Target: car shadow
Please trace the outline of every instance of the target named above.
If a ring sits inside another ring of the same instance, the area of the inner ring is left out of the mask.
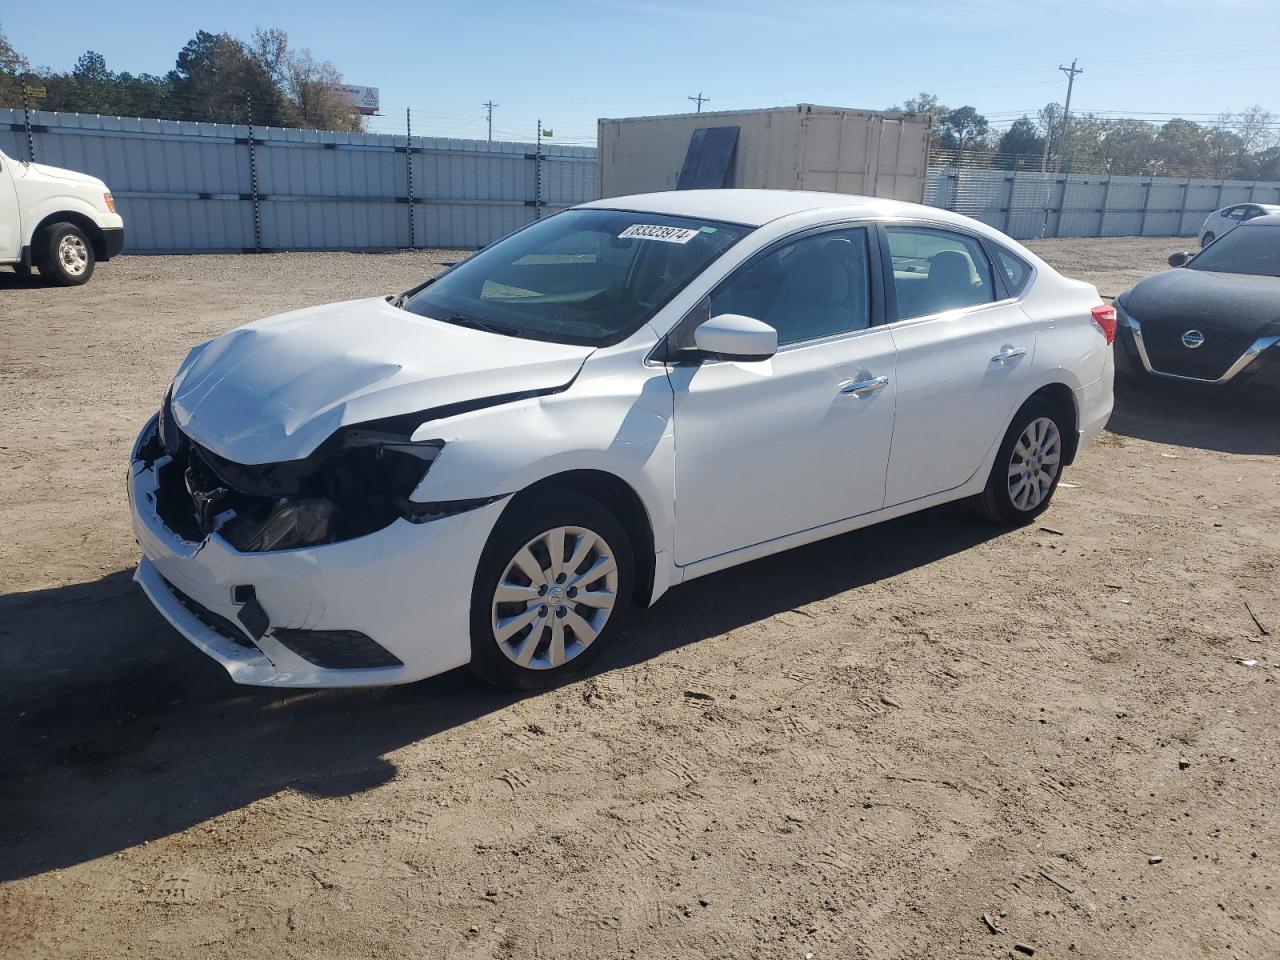
[[[35,270],[25,274],[20,274],[10,269],[0,268],[0,291],[8,289],[43,289],[53,286]]]
[[[284,692],[234,686],[219,666],[194,649],[162,620],[123,570],[94,581],[0,598],[0,788],[0,883],[74,865],[172,834],[287,788],[326,797],[355,795],[389,781],[397,771],[388,753],[513,704],[520,696],[487,687],[464,669],[401,688]],[[781,554],[692,582],[669,593],[655,608],[637,613],[618,644],[597,662],[594,673],[617,669],[757,620],[921,567],[985,541],[1001,532],[951,505]]]
[[[1117,376],[1115,388],[1115,408],[1106,429],[1118,435],[1160,443],[1237,454],[1260,455],[1280,455],[1280,428],[1276,425],[1280,412],[1280,391],[1257,386],[1225,391],[1191,385],[1139,383],[1126,376]],[[1117,364],[1128,362],[1117,352]]]

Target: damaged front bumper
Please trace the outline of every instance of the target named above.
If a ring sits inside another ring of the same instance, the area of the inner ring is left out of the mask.
[[[289,550],[241,553],[215,532],[195,543],[172,530],[157,512],[158,464],[149,464],[138,454],[157,428],[154,418],[140,434],[131,462],[128,484],[134,532],[143,553],[135,578],[160,613],[193,644],[220,663],[237,683],[287,687],[363,686],[411,682],[463,665],[470,660],[469,611],[473,577],[480,555],[506,501],[502,500],[419,524],[401,518],[375,533],[336,543]]]

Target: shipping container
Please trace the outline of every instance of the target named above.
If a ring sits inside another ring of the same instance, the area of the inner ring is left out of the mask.
[[[791,107],[598,120],[598,179],[601,198],[676,189],[687,185],[811,190],[866,195],[921,203],[924,196],[931,129],[928,115],[860,110],[804,104]]]

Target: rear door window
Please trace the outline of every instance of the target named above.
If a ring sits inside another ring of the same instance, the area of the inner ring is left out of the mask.
[[[891,225],[885,228],[892,265],[892,273],[897,306],[896,319],[903,320],[977,306],[996,301],[993,270],[980,242],[969,236],[941,228]]]

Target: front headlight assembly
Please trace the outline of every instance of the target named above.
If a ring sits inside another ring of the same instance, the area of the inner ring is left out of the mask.
[[[414,519],[417,511],[409,499],[444,446],[441,440],[417,441],[372,431],[347,430],[327,454],[308,464],[304,461],[248,467],[230,463],[196,447],[185,478],[198,508],[201,494],[227,492],[206,509],[205,526],[215,530],[235,548],[245,553],[296,548],[349,540],[382,529],[398,518]]]
[[[138,454],[158,471],[157,510],[170,527],[187,539],[198,540],[216,532],[240,552],[260,552],[316,546],[348,540],[380,530],[400,518],[420,523],[457,510],[455,505],[425,504],[409,500],[444,447],[443,439],[411,440],[415,426],[399,422],[381,421],[341,428],[305,459],[268,464],[246,465],[232,462],[199,445],[179,429],[166,396],[151,443]]]

